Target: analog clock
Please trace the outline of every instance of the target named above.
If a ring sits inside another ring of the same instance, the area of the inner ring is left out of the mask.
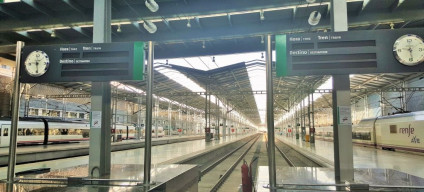
[[[416,35],[412,34],[408,34],[402,36],[398,38],[394,44],[393,49],[394,54],[397,60],[402,64],[409,66],[413,66],[421,63],[424,62],[424,43],[422,38]]]
[[[41,76],[47,72],[49,65],[49,59],[48,55],[45,52],[38,50],[34,51],[32,51],[26,58],[24,65],[25,65],[25,69],[28,74],[33,77],[37,77]]]

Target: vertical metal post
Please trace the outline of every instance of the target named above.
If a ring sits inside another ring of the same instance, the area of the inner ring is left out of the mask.
[[[334,161],[335,177],[336,181],[354,181],[353,158],[352,133],[351,115],[350,92],[350,82],[349,75],[333,75],[333,89],[332,93],[333,105],[333,117],[334,149]],[[331,17],[333,32],[348,31],[347,8],[347,4],[346,0],[331,0]],[[345,117],[349,119],[343,123],[342,122],[339,117]]]
[[[171,130],[172,122],[171,124],[172,120],[172,105],[170,101],[168,104],[168,135],[171,136]]]
[[[274,101],[273,94],[273,84],[272,61],[272,48],[271,35],[267,35],[266,43],[266,84],[267,90],[266,88],[267,100],[267,123],[268,145],[268,154],[269,176],[269,182],[271,191],[276,191],[276,174],[275,155],[275,151],[274,128],[274,109],[273,105]]]
[[[401,96],[402,103],[403,107],[402,105],[402,110],[407,111],[408,111],[407,100],[406,102],[407,93],[404,88],[406,87],[406,82],[404,81],[402,81],[402,98]]]
[[[215,139],[218,140],[220,139],[219,133],[220,135],[219,130],[220,126],[219,125],[220,121],[219,117],[220,119],[219,114],[220,116],[219,111],[219,100],[217,96],[215,96],[216,100],[215,98],[216,102],[215,100],[216,104],[216,111],[215,113],[216,119],[215,134],[216,132],[215,137]]]
[[[154,45],[152,41],[148,41],[148,58],[147,71],[148,75],[147,81],[146,104],[146,112],[145,143],[144,166],[144,185],[146,186],[150,185],[151,177],[150,170],[151,172],[151,151],[152,129],[152,116],[153,98],[153,94],[154,72],[153,68],[154,56]]]
[[[385,110],[384,97],[384,93],[382,90],[380,93],[380,104],[381,116],[384,116],[385,114]]]
[[[310,134],[311,135],[310,138],[310,143],[315,143],[315,119],[314,114],[315,116],[314,103],[314,91],[311,95],[311,103],[312,113],[311,111],[312,115],[311,113],[312,119],[312,130]]]
[[[308,98],[307,106],[308,108],[307,107],[308,122],[309,138],[309,143],[311,139],[311,103],[310,98],[311,100],[310,94],[309,92],[307,99]]]
[[[20,92],[21,88],[19,80],[20,69],[21,57],[21,50],[24,46],[24,42],[20,41],[18,41],[16,47],[16,64],[14,78],[14,83],[12,101],[12,119],[11,126],[9,130],[10,137],[9,148],[8,164],[7,175],[7,182],[9,183],[13,183],[15,177],[16,155],[18,126],[19,116],[20,96]]]
[[[159,99],[161,98],[157,97],[156,96],[155,103],[155,138],[158,138],[158,127],[160,125],[158,125],[160,117],[159,119],[159,111],[160,107],[159,109],[160,104],[159,101],[160,103]]]
[[[306,113],[305,105],[305,101],[306,100],[302,99],[301,103],[301,122],[302,120],[301,125],[301,135],[302,141],[305,141],[306,129],[306,116],[305,111]],[[303,92],[302,93],[301,98],[303,98]]]
[[[111,109],[111,87],[110,82],[92,82],[91,87],[91,122],[94,116],[100,117],[101,127],[93,126],[93,122],[91,123],[90,132],[89,159],[89,175],[92,177],[101,177],[110,173],[111,159],[111,120],[112,116]],[[111,0],[94,0],[93,27],[93,43],[111,43]]]

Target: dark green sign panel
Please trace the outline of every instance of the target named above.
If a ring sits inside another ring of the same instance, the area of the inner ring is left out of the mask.
[[[65,82],[105,81],[124,80],[143,80],[144,58],[144,42],[134,42],[132,43],[108,43],[86,44],[53,45],[43,46],[27,46],[22,49],[21,68],[20,77],[22,83],[42,83]]]
[[[423,40],[424,34],[424,30],[419,28],[413,29],[383,30],[316,33],[281,35],[276,35],[276,62],[277,76],[295,76],[318,75],[368,74],[373,73],[399,73],[420,72],[424,72],[424,44]]]

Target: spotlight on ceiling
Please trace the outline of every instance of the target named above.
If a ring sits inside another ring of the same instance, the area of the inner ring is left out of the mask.
[[[122,32],[121,26],[122,25],[118,24],[117,32],[119,33]]]
[[[148,20],[145,20],[143,23],[144,28],[150,33],[152,34],[156,32],[157,30],[157,26],[152,22]]]
[[[187,27],[190,28],[191,28],[191,20],[189,18],[187,22]]]
[[[202,48],[205,49],[206,48],[205,43],[205,41],[203,41],[202,44]]]
[[[264,36],[261,36],[261,44],[264,44]]]
[[[51,37],[53,38],[57,37],[56,36],[55,30],[52,30]]]
[[[215,62],[215,56],[212,57],[212,62]]]
[[[260,12],[260,19],[261,21],[265,20],[264,12],[262,9]]]
[[[308,23],[313,26],[315,26],[320,22],[321,16],[320,12],[316,11],[313,11],[313,13],[312,11],[308,20]]]
[[[316,0],[306,0],[307,3],[315,3]]]
[[[146,0],[145,3],[146,7],[152,12],[157,12],[159,9],[159,5],[154,1],[156,0]]]
[[[262,51],[261,56],[262,60],[264,57],[264,53]]]

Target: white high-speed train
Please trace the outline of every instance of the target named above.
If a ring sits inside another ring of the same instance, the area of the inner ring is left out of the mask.
[[[359,124],[353,127],[352,132],[352,139],[353,143],[366,146],[370,146],[394,151],[397,150],[402,151],[419,152],[424,153],[424,111],[417,111],[419,112],[404,113],[381,117],[371,118],[361,120]],[[325,140],[333,140],[333,126],[329,127],[317,127],[316,129],[315,138]]]
[[[89,138],[89,132],[90,126],[88,123],[74,122],[48,122],[48,141],[51,142],[79,141],[88,140]],[[38,121],[32,120],[30,121],[19,121],[18,126],[18,135],[17,140],[18,144],[43,143],[44,137],[45,127],[43,121]],[[10,138],[10,134],[11,120],[0,120],[0,147],[4,147],[9,146]],[[128,139],[135,138],[136,134],[136,128],[132,125],[127,125],[117,124],[115,130],[117,135],[121,135],[121,138],[126,139],[127,137],[127,131],[128,133]],[[162,127],[158,127],[158,136],[161,137],[165,135]],[[152,131],[152,136],[155,137],[155,127]],[[144,130],[142,130],[142,134],[144,137]]]

